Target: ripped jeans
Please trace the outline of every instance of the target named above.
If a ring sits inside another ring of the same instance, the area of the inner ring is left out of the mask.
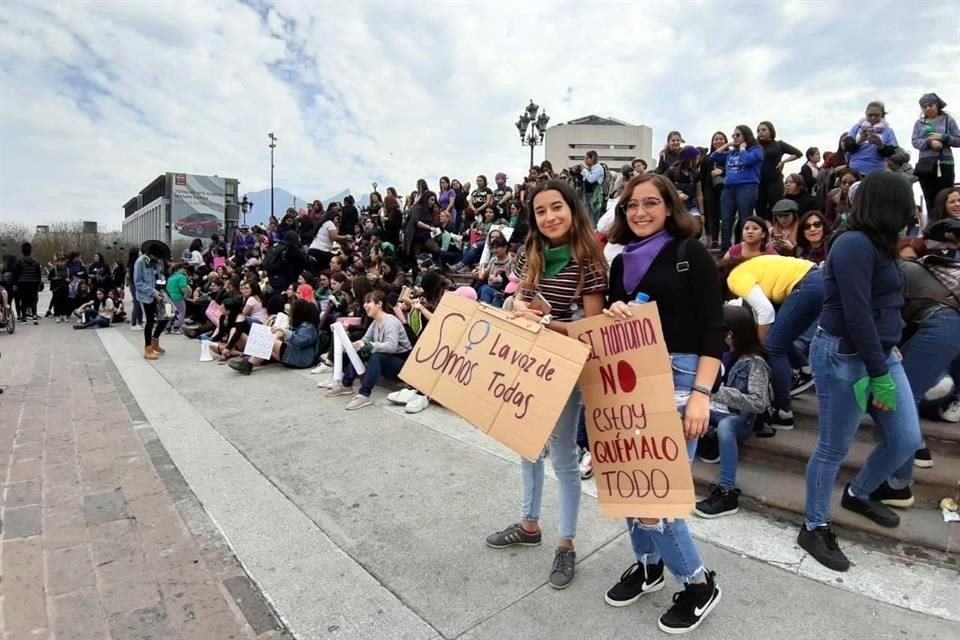
[[[627,525],[634,553],[640,564],[656,564],[662,560],[665,566],[677,580],[685,584],[697,581],[704,576],[705,570],[702,558],[684,519],[676,519],[669,521],[662,519],[653,525],[644,524],[640,519],[628,518]],[[675,392],[675,401],[679,411],[683,413],[695,379],[699,357],[695,354],[670,354]],[[692,463],[696,451],[697,439],[687,441],[688,456]]]

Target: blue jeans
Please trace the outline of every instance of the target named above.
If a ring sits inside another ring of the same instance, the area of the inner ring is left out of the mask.
[[[693,582],[704,575],[703,561],[684,519],[677,519],[670,521],[663,519],[654,524],[645,524],[639,519],[627,518],[627,525],[634,553],[640,564],[655,564],[662,560],[667,568],[678,581],[685,583]],[[683,412],[693,384],[699,359],[696,354],[670,354],[678,411]],[[696,452],[697,438],[687,442],[688,456],[691,462]]]
[[[738,464],[738,443],[750,437],[753,432],[754,414],[730,414],[711,410],[710,415],[710,424],[715,427],[719,444],[720,470],[718,482],[722,487],[732,488],[736,486],[736,472]]]
[[[481,257],[485,246],[485,242],[478,242],[476,246],[470,246],[463,252],[462,263],[466,266],[475,266],[479,261]]]
[[[578,466],[578,451],[576,441],[577,424],[581,409],[581,393],[579,387],[575,386],[558,419],[549,439],[550,457],[558,483],[558,510],[559,532],[561,539],[575,539],[582,490]],[[540,518],[544,481],[544,461],[542,452],[536,462],[521,460],[522,490],[522,500],[521,519],[537,522]]]
[[[396,379],[403,367],[408,356],[409,352],[399,354],[378,352],[373,352],[366,363],[366,369],[358,395],[369,397],[372,393],[373,388],[382,376],[391,379]],[[347,388],[352,385],[357,376],[352,364],[348,363],[343,372],[342,385]]]
[[[791,398],[792,368],[790,362],[790,354],[794,342],[820,315],[823,302],[823,277],[820,269],[814,266],[794,287],[777,312],[775,322],[766,337],[764,345],[768,353],[768,361],[772,369],[773,407],[787,411],[791,410]]]
[[[721,249],[725,252],[732,244],[735,219],[738,215],[740,222],[749,216],[753,215],[753,211],[758,198],[758,184],[740,184],[736,185],[725,185],[721,197]]]
[[[80,325],[80,329],[97,328],[106,328],[110,327],[110,320],[105,317],[94,314],[94,317],[86,317],[85,321]]]
[[[134,326],[142,324],[144,321],[142,308],[140,304],[137,300],[134,288],[131,286],[129,289],[130,295],[130,299],[132,302],[132,306],[130,316],[130,324]]]
[[[841,462],[847,453],[864,413],[857,404],[853,390],[854,382],[867,375],[865,364],[858,355],[838,353],[840,340],[819,328],[811,345],[811,365],[814,373],[819,404],[819,438],[807,467],[806,526],[811,530],[830,521],[830,499]],[[850,484],[851,494],[865,499],[887,478],[913,456],[920,445],[921,437],[916,404],[904,368],[896,355],[891,352],[886,363],[896,386],[897,408],[891,411],[881,411],[868,404],[868,410],[882,436],[863,467]]]
[[[916,332],[900,347],[903,358],[902,365],[912,391],[915,404],[919,407],[927,390],[934,386],[948,369],[957,366],[956,362],[960,359],[960,312],[949,308],[937,308],[917,324]],[[893,474],[894,478],[902,482],[912,481],[913,461],[912,456]],[[960,380],[955,377],[955,383],[960,384]]]
[[[502,307],[504,298],[501,289],[488,284],[480,285],[479,294],[480,301],[497,307]]]

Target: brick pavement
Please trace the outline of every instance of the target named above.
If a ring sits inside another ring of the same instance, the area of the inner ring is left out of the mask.
[[[5,640],[213,640],[290,638],[255,585],[251,582],[148,425],[93,331],[78,332],[47,321],[38,327],[22,326],[14,336],[0,335],[0,385],[8,385],[0,401],[0,639]]]

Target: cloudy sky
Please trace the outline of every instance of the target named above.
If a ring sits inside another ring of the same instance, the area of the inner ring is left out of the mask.
[[[466,179],[503,170],[514,177],[525,171],[527,157],[513,124],[530,97],[545,107],[554,124],[592,113],[652,127],[657,146],[670,129],[681,129],[689,143],[706,144],[713,130],[773,120],[781,138],[799,147],[833,148],[839,132],[853,125],[870,99],[886,100],[890,123],[904,146],[918,113],[917,97],[933,90],[960,110],[960,3],[950,0],[933,2],[709,1],[629,2],[350,2],[188,0],[97,2],[4,0],[0,6],[0,219],[36,224],[83,218],[118,227],[122,203],[161,172],[173,171],[237,177],[244,192],[269,186],[268,131],[278,135],[276,182],[295,194],[322,198],[348,187],[360,194],[374,181],[409,191],[420,176],[434,183],[441,173]]]

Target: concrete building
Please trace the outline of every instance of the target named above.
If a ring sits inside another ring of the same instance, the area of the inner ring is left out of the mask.
[[[157,177],[123,205],[122,233],[126,244],[136,246],[147,240],[155,239],[163,241],[173,248],[189,244],[193,238],[208,238],[214,233],[231,237],[239,222],[239,208],[237,202],[238,180],[227,178],[168,172]]]
[[[599,156],[600,162],[604,163],[612,170],[617,170],[637,157],[645,159],[652,168],[652,128],[642,125],[633,125],[616,119],[590,115],[548,128],[545,137],[545,156],[557,172],[565,168],[581,162],[585,153],[590,150],[596,150]]]

